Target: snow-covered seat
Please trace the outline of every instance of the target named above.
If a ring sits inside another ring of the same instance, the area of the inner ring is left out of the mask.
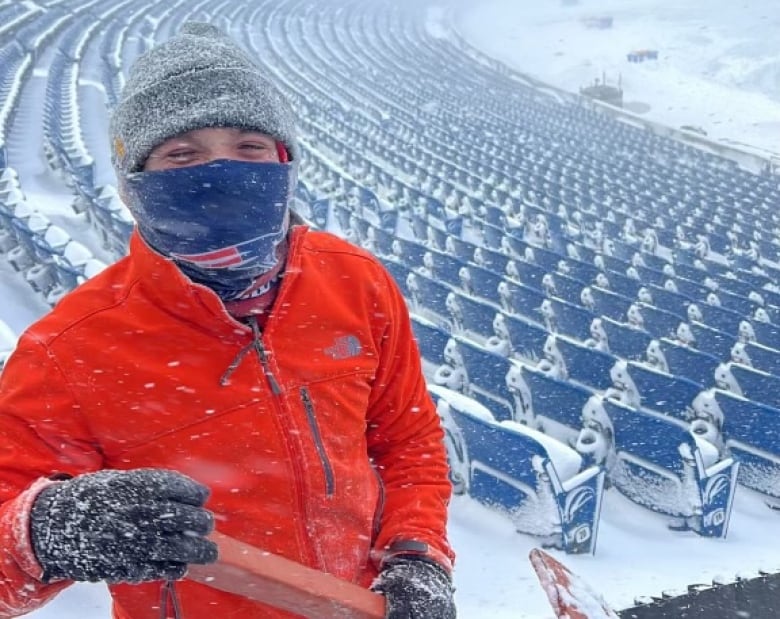
[[[721,365],[716,369],[714,382],[722,389],[727,390],[756,402],[775,408],[780,410],[780,377],[771,374],[760,370],[736,363],[730,362]]]
[[[498,310],[497,306],[480,299],[474,298],[456,291],[451,291],[447,297],[446,303],[453,326],[453,332],[464,336],[482,340],[492,335],[493,318]]]
[[[556,299],[545,299],[540,306],[540,312],[548,328],[552,332],[564,334],[579,341],[586,341],[590,335],[590,327],[595,315],[586,308]]]
[[[612,386],[607,390],[609,397],[639,408],[655,411],[683,421],[689,418],[688,412],[695,398],[701,391],[700,385],[679,375],[671,375],[657,368],[652,368],[633,361],[618,360],[610,371]]]
[[[431,375],[440,366],[445,363],[444,358],[444,350],[450,337],[450,334],[435,324],[416,315],[412,314],[411,321],[413,332],[419,348],[421,356],[427,366],[432,367]]]
[[[763,345],[780,351],[780,325],[772,323],[763,322],[754,320],[750,322],[755,336],[755,341]]]
[[[54,268],[55,282],[45,294],[46,302],[53,307],[62,297],[82,283],[105,269],[107,265],[92,256],[88,249],[76,241],[72,241],[67,247],[63,257],[57,256],[52,264]]]
[[[719,359],[729,359],[731,355],[731,351],[737,340],[736,334],[728,334],[711,328],[701,323],[690,321],[678,326],[678,330],[675,339],[683,344],[691,347],[711,355]]]
[[[461,390],[487,407],[498,420],[517,418],[513,396],[507,386],[505,378],[512,362],[507,358],[464,338],[456,336],[450,339],[445,350],[446,363],[437,370],[434,376],[434,383],[457,390]]]
[[[56,225],[51,225],[46,230],[43,236],[34,236],[32,239],[35,250],[35,263],[25,272],[25,278],[32,288],[46,296],[55,285],[57,281],[55,261],[55,256],[62,256],[67,245],[73,240],[68,232]]]
[[[511,258],[506,254],[483,247],[469,245],[471,252],[467,259],[471,263],[488,270],[501,274],[506,272],[507,266]],[[465,244],[465,241],[460,242]],[[464,253],[466,248],[464,247]]]
[[[77,241],[72,240],[65,247],[61,255],[56,255],[52,263],[54,271],[56,282],[46,295],[47,302],[53,306],[59,299],[86,279],[85,271],[88,265],[93,264],[94,256],[88,248]]]
[[[107,185],[99,189],[96,196],[88,202],[88,207],[86,211],[88,218],[104,239],[104,246],[108,247],[109,243],[109,239],[113,232],[115,217],[126,208],[113,186]]]
[[[78,241],[72,240],[65,247],[62,253],[63,262],[67,265],[82,272],[87,262],[93,258],[92,252],[84,245]]]
[[[540,311],[542,304],[547,298],[543,292],[539,289],[510,281],[504,281],[498,286],[497,293],[497,298],[501,306],[506,312],[517,315],[524,316],[534,321],[541,322],[542,318]]]
[[[582,290],[578,303],[588,308],[596,315],[609,318],[616,321],[624,320],[628,309],[632,303],[632,299],[623,296],[611,291],[600,287],[596,285],[591,285]]]
[[[595,550],[604,484],[604,471],[602,467],[585,465],[582,457],[570,447],[545,434],[514,421],[497,422],[490,410],[468,397],[440,387],[429,386],[429,391],[435,401],[445,429],[445,443],[455,488],[508,515],[518,531],[541,538],[542,543],[560,548],[570,553],[591,553]]]
[[[714,372],[721,361],[709,354],[680,344],[667,338],[651,340],[646,351],[646,363],[666,373],[686,378],[704,388],[710,387],[714,381]]]
[[[645,303],[637,302],[633,302],[628,308],[625,316],[625,320],[634,327],[645,331],[653,337],[669,337],[676,333],[677,328],[685,320],[685,316],[680,316]]]
[[[21,204],[15,209],[15,217],[12,222],[14,235],[17,241],[16,245],[9,250],[6,257],[8,261],[15,270],[23,272],[35,264],[38,260],[36,241],[42,239],[47,229],[51,226],[51,222],[47,216],[35,210],[30,210],[28,215],[27,209],[20,210]],[[18,210],[24,217],[16,217]]]
[[[0,170],[0,190],[4,189],[8,186],[12,184],[18,186],[18,172],[12,167],[5,167]]]
[[[101,272],[106,269],[108,265],[107,265],[102,261],[95,258],[91,258],[86,261],[83,266],[83,274],[84,278],[89,279],[93,277]]]
[[[457,288],[461,288],[461,279],[460,275],[461,269],[465,267],[466,263],[446,253],[436,250],[430,249],[422,256],[422,264],[426,271],[435,279],[452,287]]]
[[[38,213],[19,191],[15,196],[14,201],[5,203],[12,209],[13,215],[13,220],[16,225],[27,221],[34,213]]]
[[[111,223],[112,233],[110,241],[110,247],[115,255],[122,255],[126,254],[130,237],[135,225],[135,221],[131,213],[126,206],[112,213]]]
[[[392,255],[392,243],[395,237],[392,234],[380,227],[374,226],[369,224],[366,229],[363,246],[376,256],[387,257]]]
[[[18,179],[15,175],[16,171],[11,168],[7,168],[0,177],[0,204],[4,205],[7,209],[12,209],[15,204],[25,200],[24,194],[20,188]],[[3,175],[7,178],[2,179]]]
[[[380,261],[399,287],[403,295],[408,301],[412,301],[411,291],[408,286],[409,276],[413,274],[411,270],[403,264],[393,259],[383,258]]]
[[[583,426],[581,413],[585,404],[593,394],[591,390],[539,369],[524,364],[514,363],[504,377],[510,392],[515,399],[515,410],[522,410],[526,420],[531,424],[567,444],[574,444]]]
[[[736,335],[740,332],[741,323],[745,321],[745,316],[733,311],[703,302],[699,302],[688,306],[688,316],[690,320],[695,320],[702,323],[715,330]]]
[[[395,238],[392,248],[394,257],[412,269],[419,269],[424,267],[424,255],[430,251],[424,244],[400,238]]]
[[[35,246],[38,261],[44,262],[51,259],[52,255],[57,254],[62,255],[67,244],[73,240],[69,233],[65,230],[57,225],[49,225],[45,230],[43,235],[36,235],[33,239]]]
[[[567,338],[551,335],[545,343],[545,356],[550,346],[554,347],[562,359],[566,369],[566,373],[569,379],[583,384],[598,390],[606,390],[611,384],[610,371],[617,359],[611,354],[589,346],[571,341]],[[555,362],[551,358],[547,362]]]
[[[780,410],[747,399],[738,395],[719,389],[711,389],[701,393],[694,403],[695,418],[704,420],[722,432],[722,437],[734,457],[740,462],[739,483],[771,498],[776,505],[780,505],[780,423]],[[704,425],[702,432],[711,430]]]
[[[412,306],[415,310],[451,331],[452,327],[452,321],[447,303],[447,297],[453,292],[452,288],[433,279],[420,272],[412,272],[407,279],[407,285],[413,302]]]
[[[492,303],[498,303],[498,287],[504,279],[502,273],[471,264],[462,267],[459,272],[460,280],[460,287],[466,292],[474,295]]]
[[[581,293],[583,289],[583,285],[581,281],[565,274],[556,272],[547,274],[543,280],[543,290],[548,294],[569,303],[577,305],[581,305]]]
[[[693,531],[702,536],[725,537],[728,528],[739,465],[732,458],[723,456],[713,443],[696,435],[692,425],[659,413],[632,408],[615,401],[596,396],[589,401],[583,414],[594,417],[606,416],[611,422],[615,450],[607,465],[608,477],[613,486],[631,500],[652,510],[672,517],[670,528]]]
[[[742,350],[737,355],[743,359],[742,363],[768,373],[780,376],[780,351],[765,346],[756,342],[738,342],[732,350],[732,361],[739,361],[735,356],[735,348]]]
[[[509,354],[520,359],[533,359],[538,357],[542,352],[548,333],[539,323],[530,321],[521,316],[516,316],[502,311],[494,320],[494,332],[497,337],[508,339]],[[497,329],[497,319],[499,324]]]

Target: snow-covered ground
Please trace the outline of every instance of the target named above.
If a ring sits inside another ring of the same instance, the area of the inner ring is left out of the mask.
[[[626,108],[648,118],[677,128],[687,125],[703,128],[711,139],[735,145],[747,145],[765,153],[780,154],[780,47],[777,43],[780,17],[776,0],[747,0],[740,2],[693,0],[582,0],[568,7],[560,0],[521,2],[514,0],[484,0],[458,12],[455,21],[459,32],[474,45],[517,70],[574,93],[604,76],[613,85],[621,78]],[[658,59],[629,64],[627,54],[634,50],[658,50]],[[613,28],[602,30],[585,27],[585,18],[613,17]]]
[[[559,0],[528,2],[497,0],[459,8],[456,19],[460,31],[477,47],[523,71],[562,88],[575,90],[605,72],[611,81],[620,74],[629,104],[660,123],[700,125],[713,138],[745,143],[774,152],[780,151],[780,53],[775,38],[780,21],[774,0],[738,2],[691,0],[582,0],[579,6],[563,7]],[[664,521],[609,491],[603,509],[597,554],[592,557],[565,557],[564,561],[594,584],[616,608],[630,606],[636,597],[683,589],[686,585],[780,569],[776,540],[780,537],[780,514],[768,510],[757,497],[739,488],[727,540],[711,540],[667,530]],[[534,540],[516,533],[508,520],[465,497],[457,497],[452,504],[450,534],[459,557],[455,577],[460,618],[550,618],[549,607],[526,558]],[[21,162],[24,190],[52,219],[69,218],[68,230],[99,253],[99,241],[69,209],[67,189],[46,173],[33,125],[20,120],[20,129],[10,142],[15,163]],[[5,263],[0,260],[0,317],[17,333],[47,310],[43,303]],[[36,619],[105,619],[111,613],[103,585],[80,585],[70,589],[44,609],[28,615]],[[636,65],[625,62],[625,54],[635,48],[658,48],[660,60]],[[581,25],[580,16],[613,15],[615,28],[604,31],[588,30]],[[96,126],[87,122],[86,132],[92,152],[105,153]],[[32,89],[24,107],[41,106],[40,93]],[[41,74],[35,83],[44,84]]]

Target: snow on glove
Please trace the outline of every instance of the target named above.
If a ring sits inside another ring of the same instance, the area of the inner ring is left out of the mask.
[[[44,573],[43,580],[68,579],[79,581],[138,582],[153,580],[183,578],[189,563],[209,564],[217,559],[217,546],[203,537],[213,530],[213,516],[202,507],[209,493],[207,488],[188,477],[172,471],[157,469],[138,469],[127,471],[107,470],[81,475],[45,488],[36,499],[31,510],[30,523],[33,549]]]
[[[444,568],[433,561],[424,557],[413,555],[400,555],[388,560],[371,588],[375,591],[381,593],[386,597],[386,612],[385,619],[455,619],[456,615],[451,578]]]

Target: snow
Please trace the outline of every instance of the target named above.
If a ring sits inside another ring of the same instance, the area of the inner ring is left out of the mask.
[[[545,449],[561,482],[569,481],[579,473],[582,466],[582,458],[578,452],[550,436],[514,421],[506,420],[499,423],[503,427],[530,437],[539,442]]]
[[[555,1],[517,2],[510,0],[488,0],[460,13],[455,21],[459,32],[476,47],[518,70],[564,90],[576,92],[604,75],[612,85],[621,77],[626,107],[641,116],[675,127],[686,125],[704,128],[710,138],[728,143],[748,145],[765,154],[780,152],[780,49],[776,44],[776,30],[780,23],[775,4],[768,0],[704,3],[699,0],[597,0],[566,7]],[[658,49],[659,60],[628,64],[625,54],[636,49]],[[614,27],[604,30],[585,28],[583,17],[613,16]]]
[[[780,22],[774,0],[748,0],[744,2],[687,0],[596,0],[565,8],[557,1],[486,0],[479,3],[464,3],[451,15],[461,34],[483,51],[558,88],[575,91],[605,74],[609,82],[621,77],[628,108],[641,117],[676,127],[687,124],[704,128],[710,138],[732,144],[748,144],[754,152],[766,154],[780,151],[780,48],[774,43]],[[605,495],[596,556],[564,556],[554,553],[596,588],[617,608],[631,606],[635,598],[684,589],[688,583],[705,583],[780,569],[775,540],[780,536],[780,517],[769,511],[757,494],[738,488],[728,539],[716,540],[668,530],[666,521],[609,490]],[[454,577],[460,618],[550,618],[549,604],[526,558],[535,540],[517,533],[509,520],[466,497],[453,498],[449,533],[459,557]],[[40,150],[40,116],[46,73],[39,64],[25,93],[8,145],[29,202],[103,260],[107,256],[83,217],[72,215],[69,190],[46,170]],[[0,259],[0,317],[16,335],[49,308],[4,261]],[[33,619],[102,619],[109,616],[109,605],[104,585],[76,585],[46,607],[29,615]],[[91,153],[99,153],[97,177],[110,179],[103,114],[81,119],[84,140]],[[654,48],[660,51],[659,60],[629,65],[625,53],[637,48]],[[615,25],[610,31],[584,28],[581,17],[613,15]],[[428,24],[434,37],[446,37],[444,10],[433,13]]]

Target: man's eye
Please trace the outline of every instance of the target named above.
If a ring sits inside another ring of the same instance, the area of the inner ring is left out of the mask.
[[[247,143],[245,144],[241,144],[240,147],[241,149],[250,150],[256,150],[260,151],[268,149],[265,144],[255,143]]]
[[[180,161],[186,161],[190,159],[195,155],[194,151],[188,150],[179,150],[169,153],[167,156],[168,159],[179,162]]]

